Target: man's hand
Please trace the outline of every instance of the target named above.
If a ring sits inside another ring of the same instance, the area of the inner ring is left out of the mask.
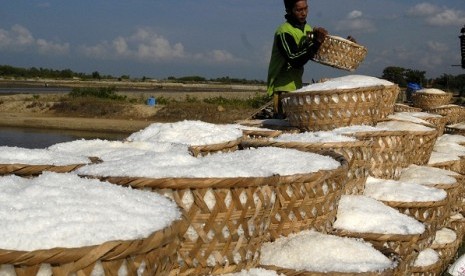
[[[347,38],[347,40],[348,40],[354,43],[358,43],[357,42],[354,37],[353,38],[350,34]]]
[[[314,42],[321,44],[323,43],[325,39],[328,34],[327,30],[321,27],[315,27],[313,30],[313,38]]]

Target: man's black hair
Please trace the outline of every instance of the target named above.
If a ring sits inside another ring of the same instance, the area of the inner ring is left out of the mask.
[[[294,8],[295,3],[301,0],[284,0],[284,4],[286,12],[287,13],[291,13],[293,8]]]

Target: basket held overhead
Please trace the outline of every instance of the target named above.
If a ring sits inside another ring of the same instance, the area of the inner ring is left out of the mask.
[[[331,35],[327,35],[324,41],[319,48],[317,52],[312,59],[312,60],[321,64],[349,71],[353,71],[358,68],[359,64],[363,61],[367,53],[367,48],[358,44],[343,38],[336,36]]]

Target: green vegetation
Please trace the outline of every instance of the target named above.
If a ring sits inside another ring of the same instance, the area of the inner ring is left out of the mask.
[[[461,97],[465,97],[465,74],[455,76],[446,74],[434,79],[426,79],[425,74],[427,72],[416,70],[404,68],[400,67],[391,66],[384,68],[382,78],[397,84],[401,87],[406,87],[408,82],[412,82],[417,83],[424,87],[429,87],[441,89],[450,92],[460,95]]]
[[[103,99],[117,100],[121,101],[126,100],[127,97],[125,96],[120,95],[116,94],[116,88],[114,87],[109,87],[91,88],[87,87],[85,88],[73,88],[69,95],[70,96],[74,98],[83,97],[93,97]]]

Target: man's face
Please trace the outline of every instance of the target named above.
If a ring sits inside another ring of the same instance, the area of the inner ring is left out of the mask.
[[[307,22],[306,21],[307,16],[308,12],[308,9],[307,0],[301,0],[303,1],[298,1],[296,2],[292,11],[293,14],[296,19],[301,23]]]

